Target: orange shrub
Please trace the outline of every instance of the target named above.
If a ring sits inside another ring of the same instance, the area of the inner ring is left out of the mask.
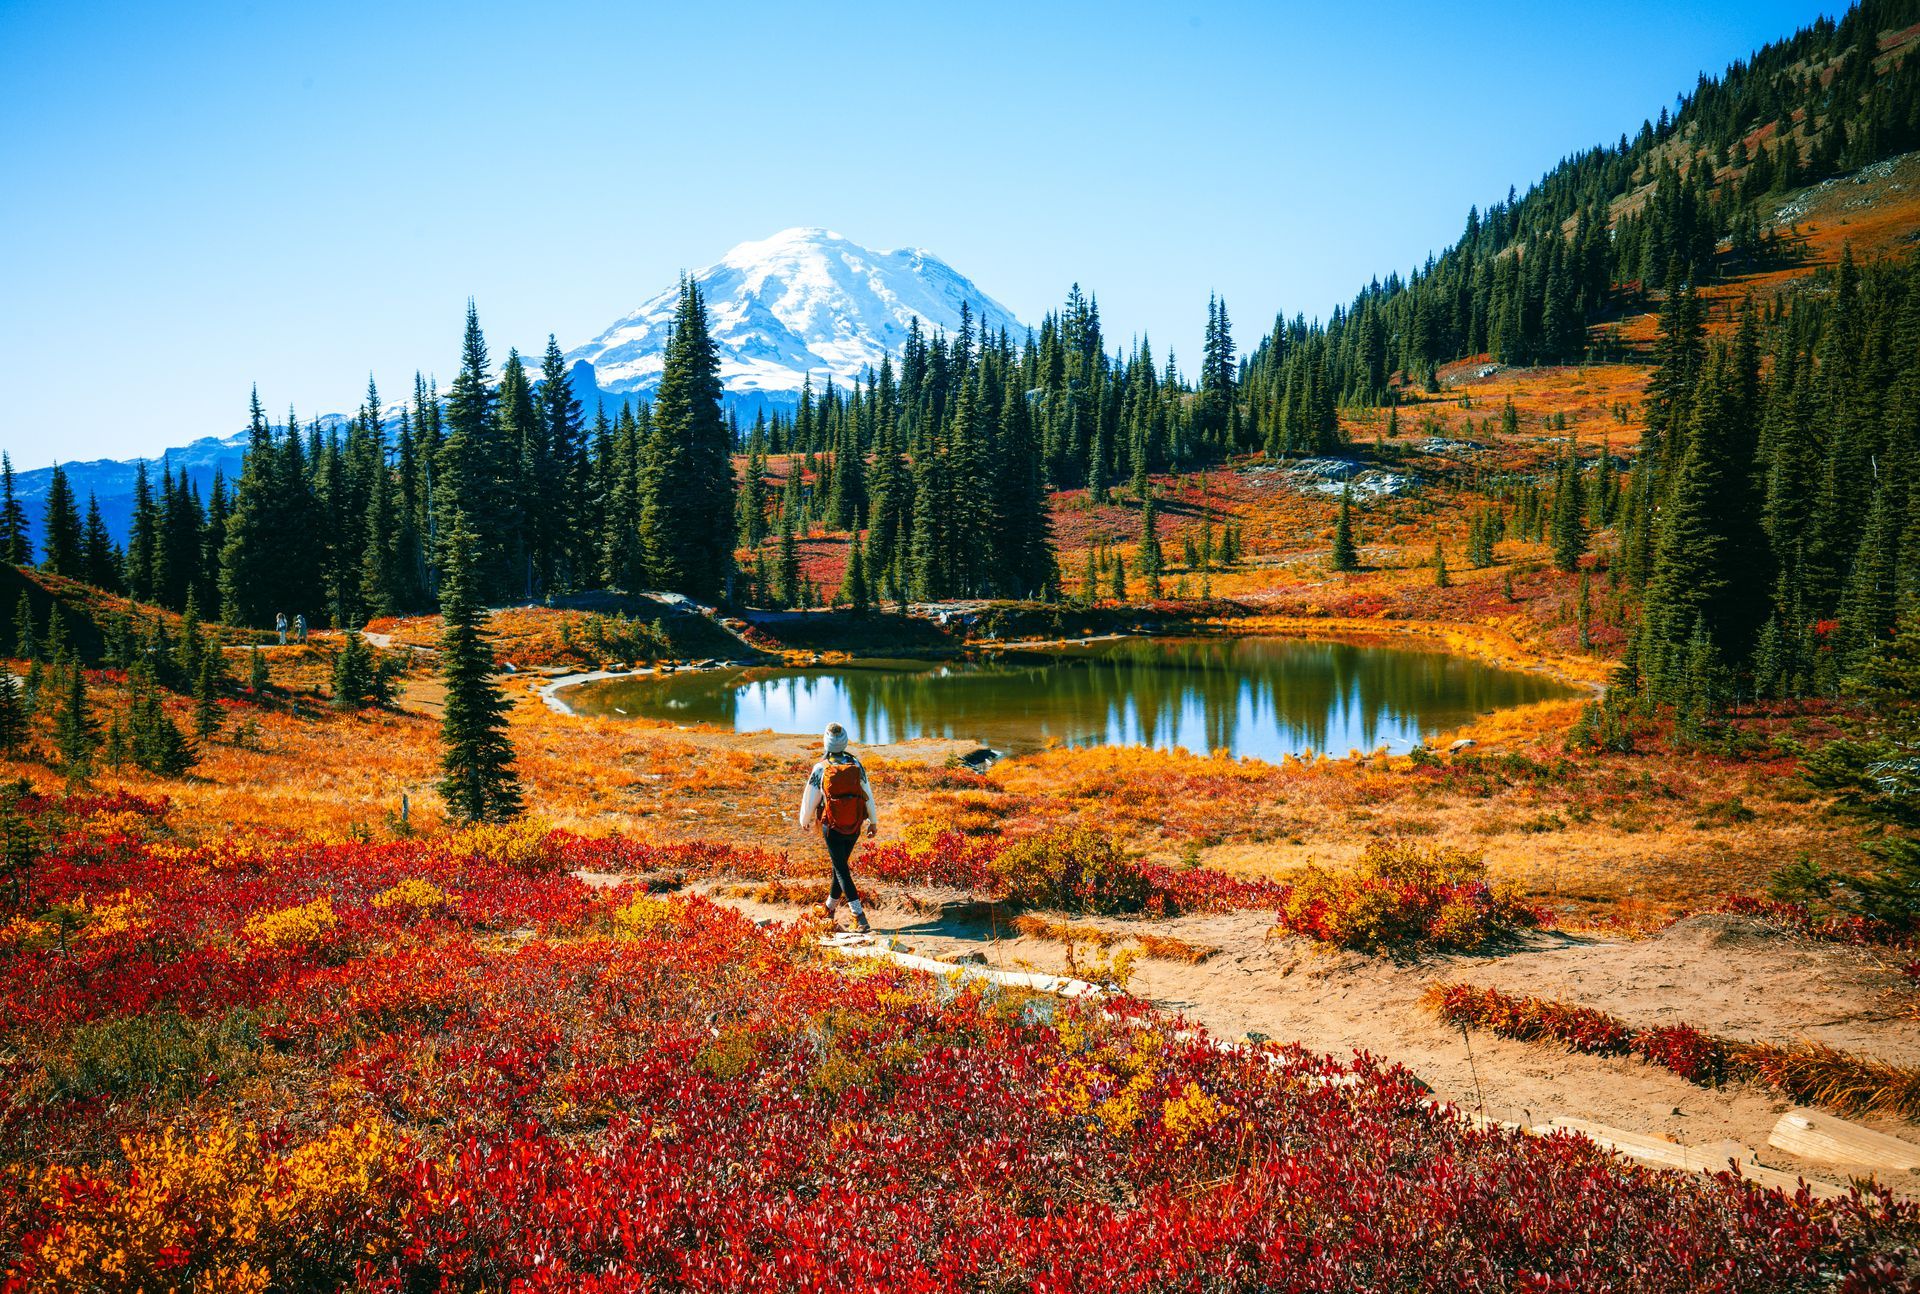
[[[1544,924],[1548,914],[1521,901],[1511,888],[1489,886],[1480,855],[1450,848],[1403,841],[1371,841],[1354,871],[1335,873],[1312,867],[1286,887],[1277,921],[1282,929],[1330,944],[1376,953],[1424,950],[1472,950],[1519,930]]]

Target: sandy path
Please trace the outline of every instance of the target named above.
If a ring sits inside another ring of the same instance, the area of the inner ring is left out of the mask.
[[[1645,941],[1582,940],[1546,933],[1501,956],[1448,956],[1407,963],[1314,948],[1300,939],[1267,939],[1267,914],[1247,912],[1151,922],[1083,920],[1115,930],[1140,929],[1223,949],[1198,966],[1148,959],[1136,963],[1130,989],[1225,1038],[1257,1034],[1341,1057],[1361,1051],[1406,1065],[1442,1098],[1499,1119],[1530,1123],[1568,1115],[1691,1144],[1731,1138],[1757,1151],[1760,1162],[1832,1181],[1837,1175],[1767,1148],[1768,1133],[1791,1103],[1754,1083],[1708,1090],[1636,1059],[1576,1055],[1549,1044],[1518,1043],[1444,1027],[1418,1001],[1434,981],[1456,979],[1598,1007],[1637,1023],[1682,1022],[1729,1036],[1783,1042],[1805,1037],[1893,1062],[1920,1065],[1920,1027],[1898,1015],[1904,990],[1892,968],[1868,950],[1793,942],[1743,918],[1695,917]],[[1006,937],[980,920],[925,919],[885,897],[873,917],[877,932],[897,934],[912,950],[946,959],[973,952],[1004,968],[1066,971],[1066,949],[1053,941]],[[795,908],[724,898],[757,918],[792,920]],[[1920,1128],[1886,1117],[1862,1121],[1894,1135],[1920,1140]]]

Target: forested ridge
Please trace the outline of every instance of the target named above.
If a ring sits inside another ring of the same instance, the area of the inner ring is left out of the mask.
[[[0,481],[0,546],[8,557],[163,606],[259,627],[284,610],[343,627],[431,604],[438,595],[449,517],[469,519],[477,595],[487,602],[532,601],[600,587],[675,589],[704,600],[778,606],[960,597],[1051,598],[1063,593],[1049,496],[1065,489],[1151,508],[1156,479],[1242,456],[1346,453],[1341,413],[1436,395],[1439,365],[1482,353],[1505,365],[1573,361],[1622,347],[1610,324],[1631,308],[1657,307],[1661,315],[1641,448],[1623,479],[1609,456],[1569,443],[1558,471],[1475,512],[1475,551],[1509,528],[1552,529],[1556,560],[1623,588],[1639,610],[1624,664],[1631,680],[1664,697],[1825,690],[1920,597],[1920,490],[1911,489],[1920,403],[1920,287],[1910,266],[1842,264],[1811,278],[1814,289],[1746,303],[1727,335],[1710,337],[1701,292],[1716,281],[1796,254],[1770,221],[1789,191],[1920,145],[1920,68],[1904,55],[1920,0],[1872,0],[1733,64],[1628,137],[1566,158],[1528,192],[1470,212],[1460,241],[1410,274],[1372,283],[1324,322],[1282,317],[1243,357],[1223,299],[1209,300],[1203,352],[1190,375],[1146,340],[1110,349],[1095,297],[1077,287],[1027,335],[912,332],[902,353],[852,384],[806,389],[796,410],[738,425],[725,412],[698,285],[684,284],[662,383],[653,402],[583,410],[552,338],[537,365],[512,352],[496,366],[470,306],[456,376],[445,392],[419,376],[396,424],[371,381],[358,414],[340,427],[274,425],[256,393],[244,472],[201,493],[168,469],[141,483],[125,551],[56,471],[41,534],[31,535],[7,471]],[[801,576],[795,542],[815,527],[852,537],[842,588],[815,589]],[[1159,562],[1150,525],[1134,562]]]

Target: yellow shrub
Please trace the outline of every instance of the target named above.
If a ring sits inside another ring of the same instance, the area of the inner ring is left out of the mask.
[[[919,815],[904,828],[901,834],[901,841],[909,854],[918,857],[932,853],[942,836],[959,830],[956,816],[949,811]]]
[[[125,1291],[149,1288],[154,1273],[185,1257],[182,1285],[198,1290],[263,1291],[274,1285],[273,1271],[305,1261],[335,1266],[365,1254],[330,1252],[329,1247],[355,1212],[376,1207],[403,1149],[389,1126],[373,1121],[335,1130],[278,1158],[263,1151],[255,1132],[224,1120],[189,1139],[172,1129],[123,1141],[125,1169],[81,1170],[80,1178],[109,1188],[103,1192],[72,1190],[74,1175],[63,1169],[46,1170],[28,1187],[57,1222],[33,1257],[41,1287]]]
[[[551,828],[544,821],[529,818],[501,824],[474,824],[455,833],[448,843],[450,852],[467,855],[475,861],[525,871],[544,871],[552,865],[552,856],[546,844]]]
[[[381,892],[372,899],[372,905],[379,909],[401,906],[413,909],[417,914],[425,914],[451,903],[451,897],[437,886],[421,878],[408,878]]]
[[[674,905],[668,900],[641,895],[615,911],[612,919],[615,936],[634,938],[650,936],[670,930],[677,925],[677,915]]]
[[[1182,1091],[1170,1097],[1163,1105],[1161,1118],[1163,1127],[1176,1140],[1184,1143],[1205,1132],[1218,1123],[1231,1109],[1202,1091],[1197,1084],[1189,1081]]]
[[[327,895],[306,904],[254,915],[245,923],[244,932],[249,939],[277,947],[291,948],[308,944],[337,925],[339,920]]]

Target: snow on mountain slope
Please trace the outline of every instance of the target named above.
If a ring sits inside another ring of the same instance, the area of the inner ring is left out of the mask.
[[[957,331],[963,302],[971,309],[977,327],[994,333],[1004,327],[1016,340],[1026,331],[1010,312],[939,258],[920,248],[872,251],[822,228],[796,228],[734,247],[719,262],[693,275],[704,293],[727,393],[790,404],[810,373],[818,387],[829,373],[843,385],[903,346],[911,319],[919,318],[924,331]],[[600,389],[617,394],[650,393],[659,381],[667,332],[678,295],[677,287],[662,291],[568,356],[569,363],[587,363]]]
[[[748,414],[754,407],[793,407],[808,374],[820,388],[829,373],[843,386],[890,353],[897,358],[916,316],[926,332],[958,330],[962,302],[970,307],[977,332],[1006,330],[1018,341],[1026,330],[1008,310],[939,258],[921,249],[872,251],[823,229],[797,228],[737,246],[719,262],[694,276],[704,289],[728,404]],[[591,414],[597,397],[616,407],[623,396],[650,397],[658,381],[678,287],[662,291],[592,341],[569,353],[569,377]],[[126,541],[133,505],[137,460],[65,463],[78,500],[96,497],[109,530],[120,543]],[[205,495],[217,471],[237,480],[248,435],[242,429],[221,437],[206,437],[146,462],[156,484],[164,464],[184,473]],[[19,472],[16,487],[37,533],[51,469]],[[328,414],[317,420],[323,429],[341,427],[347,415]],[[382,415],[390,430],[399,420],[397,404]],[[537,376],[537,357],[528,371]]]

